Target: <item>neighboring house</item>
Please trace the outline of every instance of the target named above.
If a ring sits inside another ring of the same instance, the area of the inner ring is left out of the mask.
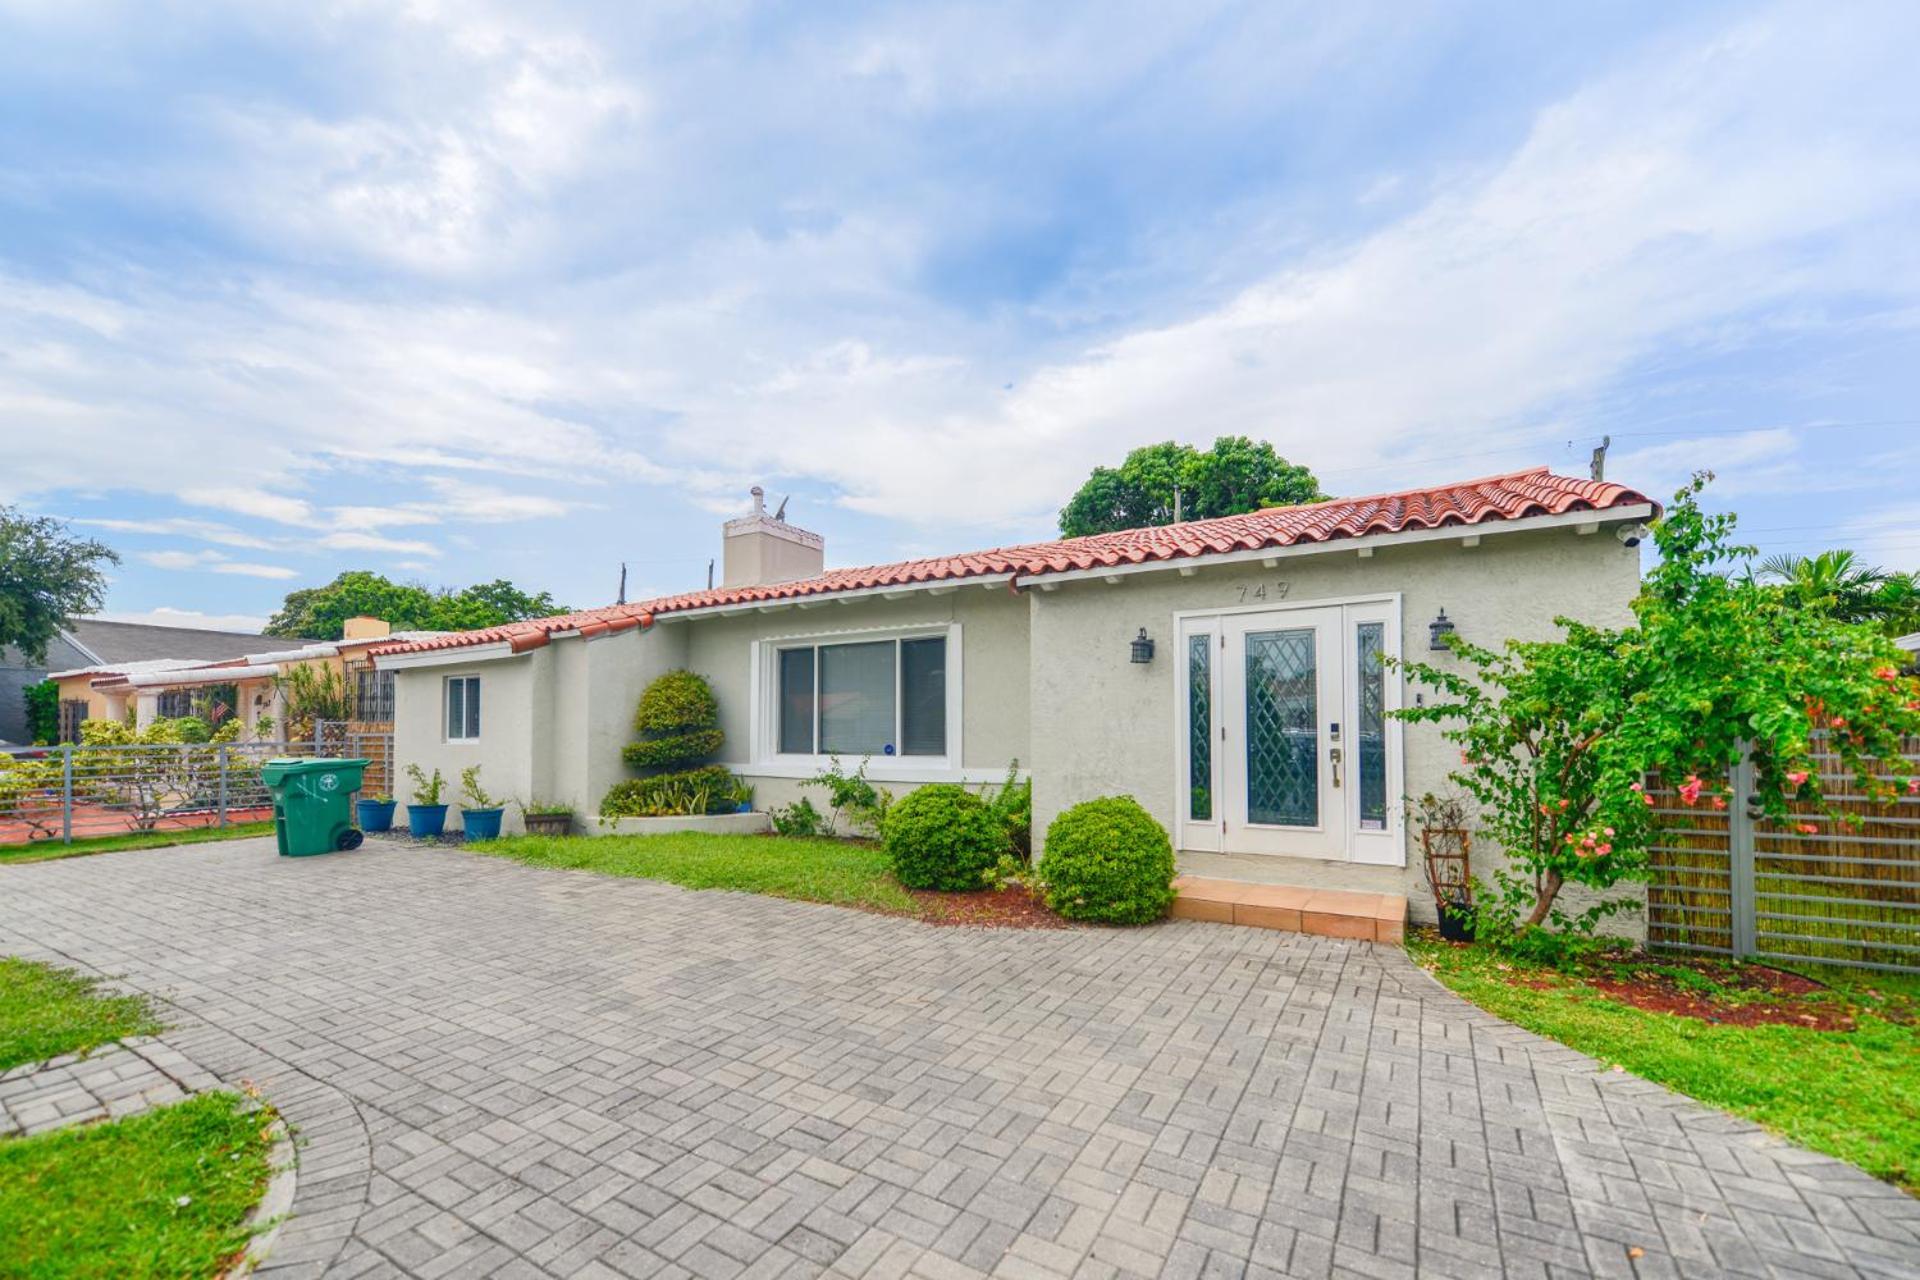
[[[1895,641],[1896,646],[1913,655],[1908,662],[1909,667],[1920,667],[1920,632],[1898,637]]]
[[[710,590],[374,649],[377,667],[396,672],[395,758],[448,774],[477,762],[494,794],[566,802],[587,814],[626,772],[620,757],[640,691],[662,671],[690,667],[713,683],[727,740],[720,758],[756,788],[756,808],[785,804],[836,754],[847,768],[870,755],[869,777],[895,790],[930,781],[993,782],[1017,759],[1033,780],[1035,844],[1062,808],[1097,795],[1133,794],[1167,827],[1187,869],[1224,876],[1257,865],[1291,883],[1419,895],[1420,859],[1403,821],[1403,797],[1442,787],[1458,753],[1431,726],[1406,727],[1386,714],[1417,695],[1383,658],[1452,658],[1429,650],[1435,624],[1482,644],[1554,636],[1556,615],[1623,626],[1639,581],[1638,526],[1658,510],[1646,496],[1617,484],[1561,477],[1540,469],[1425,489],[865,568],[824,570],[822,540],[761,510],[724,526],[726,581]]]
[[[328,667],[343,674],[353,701],[351,720],[368,732],[384,731],[392,720],[393,684],[392,674],[374,671],[365,653],[376,644],[427,639],[440,632],[391,632],[386,621],[358,616],[347,620],[343,639],[326,643],[254,635],[243,654],[218,658],[188,648],[173,655],[136,662],[103,662],[57,673],[63,709],[63,740],[77,740],[79,719],[132,716],[142,726],[160,718],[197,715],[215,725],[237,714],[246,726],[246,737],[270,737],[284,730],[287,706],[278,680],[296,666]],[[260,716],[271,715],[274,729],[266,734],[255,733]],[[67,708],[85,709],[69,727]],[[185,632],[189,646],[197,633]]]
[[[49,645],[43,662],[29,665],[15,649],[0,649],[0,739],[24,744],[28,739],[23,688],[49,678],[50,673],[147,663],[190,655],[199,661],[222,660],[285,642],[260,635],[80,618],[59,631]],[[87,714],[105,714],[106,702],[85,692],[73,694],[78,703],[62,708],[63,726]]]

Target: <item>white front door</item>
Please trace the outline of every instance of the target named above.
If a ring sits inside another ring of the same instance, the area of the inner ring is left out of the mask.
[[[1398,783],[1397,728],[1385,716],[1397,703],[1397,680],[1388,680],[1380,658],[1395,649],[1392,601],[1217,614],[1186,618],[1181,625],[1182,669],[1182,848],[1396,864],[1404,858],[1387,804],[1388,787]]]

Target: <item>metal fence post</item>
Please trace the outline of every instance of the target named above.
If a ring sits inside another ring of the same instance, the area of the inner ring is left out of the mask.
[[[226,744],[220,744],[218,748],[218,773],[217,826],[222,829],[228,825],[227,809],[228,803],[228,748]]]
[[[73,797],[73,743],[62,743],[63,765],[63,796],[62,837],[63,843],[72,843]]]
[[[1757,953],[1757,909],[1755,893],[1755,825],[1760,816],[1755,789],[1755,774],[1751,758],[1743,755],[1734,772],[1735,803],[1728,807],[1731,944],[1735,955],[1742,959]]]
[[[324,756],[323,741],[323,721],[316,717],[313,723],[313,756],[318,757]]]

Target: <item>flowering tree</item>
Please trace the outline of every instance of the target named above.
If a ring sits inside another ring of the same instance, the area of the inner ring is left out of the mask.
[[[1725,809],[1732,798],[1727,773],[1746,751],[1755,763],[1756,801],[1769,816],[1786,819],[1791,798],[1827,806],[1813,756],[1816,733],[1864,793],[1885,802],[1920,789],[1901,756],[1901,738],[1920,733],[1920,681],[1898,674],[1902,656],[1874,626],[1847,621],[1731,570],[1754,551],[1731,543],[1734,517],[1706,515],[1697,500],[1710,475],[1703,473],[1681,490],[1653,533],[1661,556],[1633,605],[1637,625],[1616,632],[1559,619],[1565,638],[1543,643],[1509,642],[1500,653],[1450,638],[1471,674],[1407,662],[1408,675],[1440,692],[1432,703],[1395,713],[1407,720],[1439,723],[1463,752],[1454,779],[1481,803],[1483,825],[1509,856],[1477,911],[1487,935],[1511,939],[1542,925],[1586,933],[1622,903],[1605,898],[1570,916],[1557,902],[1569,882],[1600,890],[1645,877],[1655,824],[1645,779],[1656,773],[1676,781],[1681,803]]]

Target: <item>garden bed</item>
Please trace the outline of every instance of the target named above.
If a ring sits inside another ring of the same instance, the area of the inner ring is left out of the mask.
[[[674,815],[646,817],[621,817],[582,816],[575,819],[586,835],[643,835],[686,832],[699,832],[724,835],[757,835],[770,831],[770,816],[764,812]]]

